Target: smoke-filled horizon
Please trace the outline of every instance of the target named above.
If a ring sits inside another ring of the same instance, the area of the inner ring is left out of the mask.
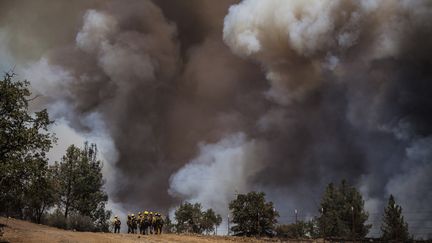
[[[427,1],[389,1],[367,0],[361,1],[315,0],[173,1],[165,0],[143,1],[86,1],[60,2],[38,0],[34,1],[0,1],[0,67],[4,69],[16,64],[19,76],[31,81],[34,92],[41,95],[34,107],[48,107],[51,115],[65,128],[60,130],[59,139],[69,141],[73,132],[101,142],[103,157],[106,162],[104,171],[110,200],[125,211],[149,208],[165,212],[182,201],[199,202],[223,215],[228,213],[227,204],[236,194],[256,190],[264,191],[281,213],[281,222],[288,222],[295,208],[307,216],[317,215],[320,195],[327,184],[346,179],[361,190],[372,220],[380,220],[383,205],[391,192],[407,212],[431,212],[432,187],[432,75],[431,71],[432,5]],[[432,227],[431,214],[405,214],[414,234],[416,225]]]

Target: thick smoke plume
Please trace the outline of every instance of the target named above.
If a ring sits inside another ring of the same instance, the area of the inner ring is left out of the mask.
[[[431,49],[431,5],[424,1],[259,1],[250,0],[231,7],[226,18],[223,32],[225,41],[232,51],[241,57],[255,61],[262,66],[270,87],[264,95],[276,105],[258,121],[260,134],[266,141],[272,156],[261,173],[256,177],[258,184],[270,190],[279,188],[286,193],[286,198],[301,190],[301,194],[311,197],[309,208],[316,204],[314,197],[318,185],[323,185],[331,181],[347,178],[361,186],[368,199],[367,204],[375,216],[381,205],[377,206],[374,202],[381,201],[390,193],[394,193],[408,211],[430,212],[429,201],[432,195],[424,186],[432,183],[424,174],[431,174],[430,155],[427,151],[431,149],[430,137],[432,116],[426,111],[431,109],[431,57],[427,54]],[[408,220],[418,223],[418,218],[414,220],[412,215],[407,215]]]
[[[215,144],[200,145],[200,151],[197,157],[187,164],[171,178],[171,187],[170,192],[175,196],[179,195],[193,201],[201,203],[205,205],[210,205],[219,212],[227,212],[227,202],[231,200],[233,195],[240,192],[246,192],[250,190],[253,179],[257,172],[261,170],[264,165],[265,158],[261,157],[266,153],[264,145],[254,141],[246,141],[245,134],[239,133],[223,139]]]
[[[296,207],[304,217],[316,215],[320,196],[325,185],[345,178],[362,189],[373,220],[380,218],[383,203],[391,192],[407,211],[406,217],[415,230],[416,225],[431,225],[430,216],[411,213],[431,211],[432,135],[432,71],[430,54],[432,50],[432,6],[427,0],[411,1],[268,0],[222,1],[132,1],[126,4],[122,1],[75,1],[64,5],[50,2],[54,10],[42,8],[48,1],[1,1],[0,6],[0,40],[1,66],[14,62],[21,67],[21,74],[33,82],[34,90],[44,96],[37,105],[50,107],[50,113],[78,132],[102,134],[107,143],[104,156],[110,162],[106,173],[111,200],[129,211],[147,208],[166,210],[183,200],[197,201],[226,215],[228,202],[237,194],[253,190],[264,190],[282,213],[281,221],[286,223]],[[32,28],[27,27],[29,22],[35,23]],[[37,16],[32,9],[40,9]]]

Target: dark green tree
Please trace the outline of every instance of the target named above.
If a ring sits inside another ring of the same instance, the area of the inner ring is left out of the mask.
[[[46,183],[49,184],[46,180],[48,171],[46,154],[52,146],[55,141],[55,137],[48,130],[49,125],[53,122],[49,120],[48,112],[44,110],[32,113],[29,110],[29,103],[32,99],[28,81],[17,81],[13,80],[14,75],[8,72],[0,82],[0,213],[21,218],[25,217],[39,221],[43,212],[51,205],[50,196],[42,195],[41,192],[47,194],[51,190],[41,191],[43,185],[38,185]]]
[[[175,218],[177,222],[176,227],[176,231],[179,233],[185,232],[192,233],[197,233],[201,234],[203,231],[203,229],[201,225],[203,216],[201,204],[197,203],[193,204],[186,202],[184,204],[183,202],[175,212]]]
[[[175,226],[171,220],[168,214],[165,219],[164,224],[163,230],[167,233],[172,233],[174,230]]]
[[[222,221],[222,217],[218,214],[215,213],[212,209],[208,209],[208,210],[202,213],[201,228],[202,226],[203,231],[205,231],[207,235],[208,234],[212,232],[215,233],[217,225],[218,227]]]
[[[271,234],[271,232],[274,228],[274,226],[277,222],[278,212],[275,210],[272,202],[266,202],[264,192],[250,192],[247,194],[238,194],[236,199],[230,202],[229,207],[233,216],[233,221],[234,225],[231,229],[235,235],[258,236]]]
[[[215,232],[215,228],[222,222],[222,217],[214,212],[212,208],[205,211],[202,210],[201,204],[197,203],[193,204],[186,202],[180,205],[175,212],[175,218],[177,222],[175,226],[177,234],[184,232],[201,234],[205,231],[208,235],[211,232]],[[169,219],[167,215],[167,220]]]
[[[33,165],[42,167],[32,170],[31,180],[32,182],[28,187],[25,193],[26,203],[26,215],[28,215],[32,221],[37,223],[41,223],[42,219],[46,210],[54,206],[58,199],[55,188],[56,183],[52,169],[47,167],[46,161],[40,160],[39,163],[34,163]]]
[[[65,219],[72,213],[90,217],[99,228],[95,228],[98,230],[108,231],[109,219],[112,213],[105,210],[105,206],[108,199],[107,195],[103,189],[104,181],[102,175],[102,165],[101,161],[97,160],[97,150],[96,145],[85,143],[84,150],[72,145],[68,148],[60,163],[56,162],[53,168],[56,177],[58,197],[59,196],[58,207],[63,210]]]
[[[368,220],[368,214],[364,209],[364,201],[359,191],[355,187],[348,185],[344,179],[337,188],[331,182],[327,187],[321,201],[320,210],[321,215],[317,218],[320,234],[323,237],[359,238],[364,238],[368,233],[371,226],[364,223]]]
[[[99,204],[94,212],[93,211],[90,218],[95,221],[94,222],[95,226],[94,230],[97,231],[104,232],[113,232],[111,231],[110,231],[110,227],[111,223],[110,224],[110,219],[112,215],[112,211],[110,210],[106,210],[105,205],[106,207],[106,201],[100,201]]]
[[[335,187],[333,183],[330,183],[325,190],[324,194],[321,200],[321,216],[317,219],[320,232],[321,236],[325,237],[338,236],[342,234],[339,229],[343,227],[343,222],[339,218],[339,206],[335,202],[341,203],[339,201],[340,198],[338,190]]]
[[[387,206],[384,210],[383,222],[381,227],[382,235],[382,239],[386,241],[393,241],[408,242],[409,238],[408,224],[404,221],[404,217],[402,215],[402,210],[401,206],[397,205],[393,196],[394,195],[390,195]]]
[[[219,214],[216,215],[215,226],[215,234],[217,234],[217,230],[220,225],[222,222],[222,216]]]

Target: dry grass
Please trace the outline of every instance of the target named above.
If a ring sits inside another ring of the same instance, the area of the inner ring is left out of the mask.
[[[138,242],[148,242],[152,243],[159,242],[173,242],[204,243],[219,242],[223,243],[242,242],[250,242],[254,243],[261,242],[282,242],[277,239],[260,239],[241,237],[213,236],[195,235],[181,235],[173,234],[151,235],[142,236],[138,235],[103,233],[80,232],[76,232],[64,230],[14,219],[8,219],[0,217],[0,223],[5,225],[3,238],[0,238],[1,239],[11,242],[21,242],[26,243],[41,242],[54,243],[52,242],[65,243],[110,243],[123,242],[127,243]],[[291,242],[303,242],[308,243],[321,241],[288,241]]]

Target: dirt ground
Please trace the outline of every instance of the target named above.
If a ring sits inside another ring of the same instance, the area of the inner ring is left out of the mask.
[[[249,242],[253,243],[258,242],[283,242],[276,239],[262,239],[235,237],[217,236],[186,235],[168,234],[143,236],[137,235],[102,233],[78,232],[69,231],[32,223],[20,220],[12,219],[8,219],[0,217],[0,224],[6,225],[3,228],[4,233],[2,237],[0,235],[0,242],[21,242],[26,243],[41,242],[52,243],[56,242],[61,243],[75,243],[82,242],[91,243],[138,242],[181,242],[196,243],[201,242],[205,243],[216,242],[226,243],[241,242]],[[289,241],[292,242],[313,242],[311,241]]]

